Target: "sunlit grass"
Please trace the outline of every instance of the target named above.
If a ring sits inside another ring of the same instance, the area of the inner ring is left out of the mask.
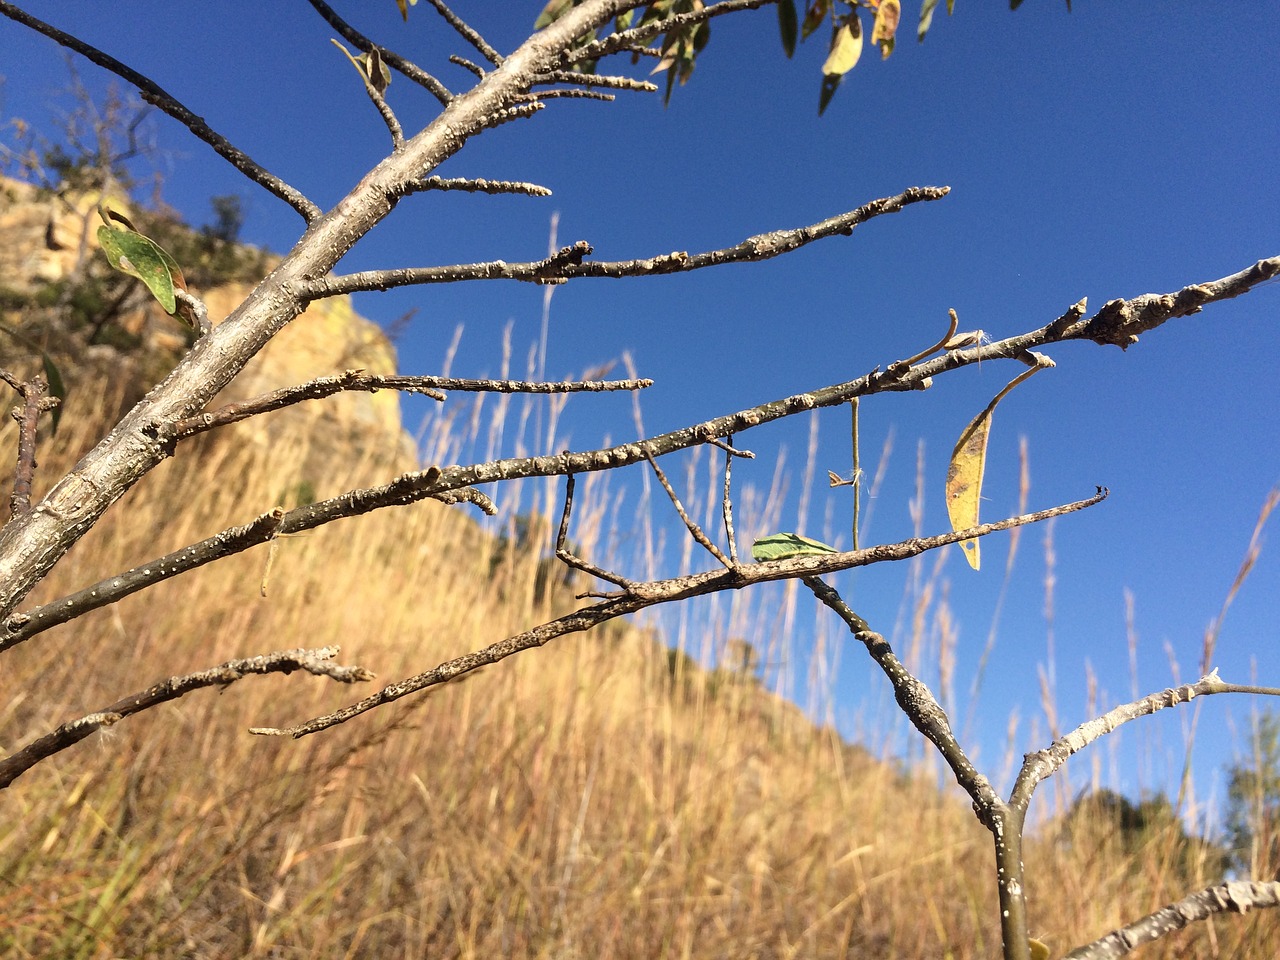
[[[6,957],[993,957],[1000,950],[989,839],[934,765],[894,763],[843,740],[762,685],[758,669],[789,661],[806,678],[809,715],[830,718],[840,636],[826,617],[812,625],[816,651],[807,665],[788,641],[805,613],[793,585],[768,609],[749,591],[709,598],[651,626],[622,624],[571,637],[301,742],[248,737],[247,726],[292,724],[364,694],[309,676],[250,678],[221,693],[207,690],[118,725],[29,772],[0,797],[0,940]],[[341,661],[366,665],[391,682],[567,610],[572,590],[540,569],[537,551],[507,549],[463,509],[430,502],[346,521],[220,562],[29,641],[6,655],[0,745],[11,749],[56,724],[170,675],[280,648],[341,644]],[[235,443],[234,436],[195,446],[149,476],[66,558],[35,599],[47,599],[303,496],[323,497],[385,476],[373,463],[348,463],[323,476],[300,476],[307,437],[265,446]],[[1106,824],[1066,834],[1047,822],[1027,849],[1033,930],[1059,951],[1220,878],[1168,832],[1129,846]],[[430,463],[522,447],[535,416],[529,403],[491,398],[453,401],[420,440]],[[926,556],[916,563],[893,638],[905,660],[951,684],[955,648],[940,568]],[[642,570],[665,550],[656,531],[622,546],[613,532],[633,529],[648,507],[628,501],[603,478],[588,480],[570,537],[586,555]],[[1275,920],[1229,918],[1179,935],[1147,956],[1275,956],[1280,944]],[[718,460],[707,452],[671,462],[691,516],[713,529],[719,502]],[[553,482],[503,491],[503,516],[534,515],[544,550],[558,517]],[[102,417],[73,409],[41,463],[49,478],[89,444]],[[769,528],[780,496],[741,492],[742,529]],[[556,406],[541,413],[542,447],[555,450]],[[865,725],[865,743],[885,743],[892,718]]]

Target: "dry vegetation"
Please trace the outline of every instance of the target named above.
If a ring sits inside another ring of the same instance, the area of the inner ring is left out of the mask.
[[[250,738],[246,726],[292,722],[352,700],[352,691],[313,677],[252,677],[219,694],[208,690],[124,723],[37,767],[0,796],[0,944],[10,957],[627,957],[992,957],[1000,951],[989,840],[961,800],[808,722],[795,707],[763,691],[753,676],[694,665],[755,617],[744,595],[681,632],[689,653],[671,651],[653,631],[627,626],[564,640],[431,694],[299,742]],[[4,749],[166,676],[280,648],[341,643],[343,662],[360,662],[391,680],[519,629],[568,603],[566,589],[539,590],[538,556],[506,550],[459,509],[428,501],[279,542],[263,599],[266,547],[189,574],[18,647],[6,657],[0,743]],[[232,436],[191,449],[150,476],[78,546],[40,590],[43,600],[259,513],[309,484],[295,472],[307,450],[247,447]],[[1128,847],[1106,827],[1064,835],[1046,827],[1030,849],[1032,928],[1058,951],[1220,878],[1184,856],[1180,837],[1155,835]],[[1204,923],[1147,951],[1149,956],[1275,957],[1280,945],[1274,916]],[[59,476],[102,426],[82,409],[95,391],[79,389],[56,442],[41,457],[46,476]],[[516,417],[505,405],[459,415],[473,424],[442,422],[431,446],[484,441],[495,418]],[[619,501],[597,487],[579,543],[603,537]],[[361,478],[360,465],[326,478],[320,496]],[[507,512],[548,513],[547,487],[529,504],[502,504]],[[10,457],[12,423],[0,449]],[[917,610],[917,632],[932,614]]]

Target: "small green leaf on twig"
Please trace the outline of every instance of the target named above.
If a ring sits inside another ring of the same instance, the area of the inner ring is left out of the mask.
[[[786,559],[801,556],[831,554],[839,552],[835,547],[794,533],[779,533],[756,539],[752,547],[752,557],[759,562]]]
[[[122,230],[109,225],[111,219],[129,223],[121,215],[100,207],[100,213],[107,224],[98,228],[97,234],[99,242],[112,267],[121,272],[141,280],[169,315],[177,317],[179,313],[175,290],[186,291],[186,285],[180,268],[171,255],[156,243],[133,229]]]
[[[779,0],[777,7],[780,34],[784,52],[788,58],[793,57],[797,43],[798,29],[798,21],[795,0]]]

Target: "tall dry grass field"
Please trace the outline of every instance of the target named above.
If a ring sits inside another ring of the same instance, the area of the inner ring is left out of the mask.
[[[750,637],[753,622],[771,624],[745,594],[695,608],[679,622],[684,651],[674,651],[650,628],[626,624],[560,641],[301,742],[247,736],[249,725],[289,725],[365,694],[308,675],[251,677],[219,693],[207,690],[125,722],[36,767],[0,796],[0,944],[4,956],[49,958],[234,957],[630,958],[991,957],[999,953],[990,843],[963,801],[937,791],[935,778],[880,761],[762,689],[751,670],[699,666],[740,635],[785,657],[786,636]],[[261,597],[268,547],[214,564],[27,642],[4,657],[0,747],[10,749],[60,723],[169,676],[272,650],[340,643],[343,662],[364,664],[389,682],[563,612],[572,601],[568,586],[541,587],[536,552],[509,550],[460,508],[427,501],[278,541]],[[318,480],[297,476],[308,438],[265,449],[230,436],[187,449],[143,482],[74,550],[34,599],[48,599],[304,495],[328,496],[374,475],[354,462]],[[1047,827],[1029,851],[1034,929],[1059,950],[1218,877],[1189,875],[1172,843],[1126,850],[1105,830],[1064,841]],[[1148,956],[1278,956],[1277,926],[1235,918],[1177,936]],[[488,401],[440,422],[423,444],[441,462],[466,445],[492,443],[495,417],[530,422],[520,409]],[[60,475],[102,428],[82,388],[40,461],[45,478]],[[610,530],[635,514],[600,480],[571,536],[588,550],[607,550]],[[503,512],[554,515],[550,488],[504,491]],[[931,621],[930,601],[906,621],[902,649]],[[829,705],[833,691],[816,689],[811,700]],[[640,543],[635,563],[657,548]]]

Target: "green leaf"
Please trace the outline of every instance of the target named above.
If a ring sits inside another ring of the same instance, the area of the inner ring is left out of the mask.
[[[821,26],[828,12],[830,5],[830,0],[816,0],[812,7],[808,8],[806,15],[801,26],[801,32],[802,38],[806,39]]]
[[[787,559],[796,557],[839,553],[837,549],[827,544],[792,533],[779,533],[757,539],[752,545],[752,557],[759,562]]]
[[[543,29],[569,12],[576,4],[576,0],[550,0],[536,20],[534,26],[535,30]]]
[[[49,355],[41,350],[42,366],[49,385],[49,391],[51,395],[59,400],[59,404],[51,409],[51,435],[56,436],[59,425],[66,396],[66,386],[58,368]]]
[[[185,289],[185,282],[178,264],[162,247],[140,233],[104,226],[98,228],[97,235],[101,246],[113,268],[141,280],[169,315],[178,316],[175,289]]]
[[[777,7],[780,34],[785,55],[789,58],[793,57],[797,43],[798,25],[797,13],[794,0],[779,0]]]
[[[35,342],[16,330],[0,323],[0,332],[7,334],[30,349],[40,354],[43,368],[49,387],[49,394],[62,402],[51,410],[52,435],[56,435],[67,394],[66,386],[59,369],[47,352],[38,346]]]
[[[931,26],[933,16],[938,0],[923,0],[918,23],[918,42],[923,42],[924,39]]]

